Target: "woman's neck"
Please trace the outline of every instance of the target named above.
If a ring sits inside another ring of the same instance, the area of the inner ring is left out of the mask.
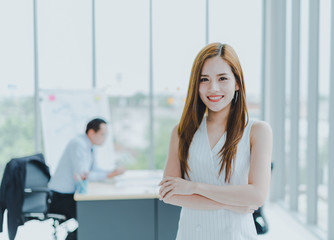
[[[207,122],[214,125],[218,124],[219,125],[226,126],[228,118],[229,112],[230,109],[225,109],[219,112],[214,112],[210,110],[208,110]]]

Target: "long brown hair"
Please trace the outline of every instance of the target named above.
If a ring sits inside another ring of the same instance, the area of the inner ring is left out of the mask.
[[[178,135],[179,139],[178,154],[180,161],[182,175],[183,179],[185,174],[189,177],[189,171],[190,169],[187,161],[189,152],[189,148],[194,135],[203,119],[206,109],[206,105],[204,104],[199,96],[199,86],[201,73],[204,62],[208,59],[219,55],[231,68],[239,88],[236,103],[233,98],[226,126],[227,132],[225,143],[219,153],[221,158],[220,163],[221,164],[219,173],[220,175],[225,167],[225,182],[230,182],[232,172],[232,168],[237,150],[237,146],[241,139],[245,128],[248,122],[248,113],[246,103],[246,95],[243,74],[239,59],[232,47],[226,44],[216,43],[212,43],[203,48],[198,54],[195,59],[192,68],[187,96],[184,109],[182,115],[178,128]]]

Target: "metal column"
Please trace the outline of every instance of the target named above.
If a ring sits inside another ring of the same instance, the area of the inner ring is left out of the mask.
[[[155,169],[154,146],[154,111],[153,84],[153,46],[152,31],[153,33],[152,24],[152,20],[153,22],[152,15],[152,0],[149,0],[149,104],[150,102],[149,108],[150,122],[149,120],[150,128],[150,149],[149,168],[151,169]]]
[[[334,3],[331,1],[331,37],[330,42],[331,40],[330,59],[330,88],[329,117],[329,148],[328,171],[328,227],[328,240],[334,239],[334,228],[331,226],[334,226],[334,192],[332,188],[334,185],[334,127],[334,27],[333,29],[334,23]]]
[[[290,115],[291,119],[290,138],[290,169],[289,173],[290,187],[290,209],[296,211],[298,210],[299,179],[299,117],[300,103],[299,105],[300,97],[300,32],[300,0],[293,0],[292,3],[292,18],[291,41],[291,80]]]
[[[207,45],[209,42],[209,0],[206,0],[206,38],[205,38],[206,40],[205,44]]]
[[[266,102],[268,103],[266,107],[266,116],[268,119],[273,131],[273,149],[272,160],[274,164],[274,168],[272,176],[272,184],[270,196],[271,200],[283,199],[285,194],[285,112],[285,74],[286,28],[286,1],[284,0],[280,1],[272,0],[267,2],[267,14],[268,18],[267,37],[268,40],[266,46],[266,68],[267,70],[266,79],[268,79],[266,89]]]
[[[266,89],[266,45],[267,21],[268,16],[267,15],[267,3],[266,5],[267,0],[262,0],[262,59],[261,63],[262,67],[261,70],[261,120],[265,120],[266,118],[266,95],[265,97]]]
[[[35,126],[34,134],[35,148],[35,152],[39,153],[42,151],[41,140],[41,120],[39,102],[39,72],[38,65],[39,67],[38,56],[38,30],[37,9],[37,0],[33,0],[33,8],[34,38],[34,98],[35,114],[34,128]]]
[[[96,53],[95,36],[95,0],[92,0],[92,87],[95,88],[96,88]]]
[[[310,4],[309,9],[311,10],[309,16],[309,40],[308,73],[308,90],[307,113],[307,151],[307,224],[317,224],[317,206],[318,196],[317,191],[318,183],[318,132],[318,84],[319,80],[318,76],[319,68],[318,66],[319,62],[319,0],[310,0]]]

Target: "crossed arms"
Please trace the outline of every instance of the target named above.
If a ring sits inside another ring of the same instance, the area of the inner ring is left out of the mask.
[[[229,185],[221,186],[189,181],[181,178],[181,170],[178,155],[178,146],[179,140],[177,134],[177,127],[174,128],[171,136],[169,153],[164,173],[164,177],[160,184],[160,199],[166,203],[189,208],[207,210],[226,209],[242,213],[251,213],[263,204],[269,190],[271,170],[272,134],[270,126],[264,122],[257,122],[252,125],[250,137],[251,154],[249,175],[248,176],[248,185]]]

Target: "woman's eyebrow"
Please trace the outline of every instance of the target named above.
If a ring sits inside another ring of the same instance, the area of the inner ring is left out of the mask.
[[[227,74],[229,73],[220,73],[215,76],[218,76],[229,75]],[[203,77],[207,77],[210,75],[202,74],[199,76]]]
[[[219,74],[215,75],[218,76],[229,75],[226,73],[221,73]]]

